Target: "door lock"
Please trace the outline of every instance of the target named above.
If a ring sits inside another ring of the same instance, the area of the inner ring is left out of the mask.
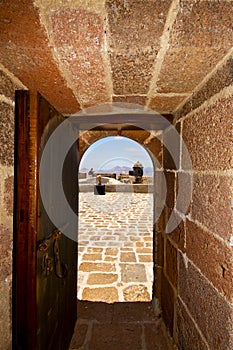
[[[55,273],[58,278],[64,278],[66,277],[68,272],[67,265],[65,265],[62,261],[61,263],[59,242],[61,237],[61,232],[57,230],[56,229],[54,233],[50,235],[40,243],[38,247],[38,251],[43,253],[42,262],[42,271],[44,272],[45,276],[49,276],[50,273],[54,270]],[[53,257],[50,257],[48,252],[49,248],[52,244],[52,251]]]

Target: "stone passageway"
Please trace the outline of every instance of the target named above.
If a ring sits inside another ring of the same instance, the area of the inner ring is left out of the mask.
[[[80,193],[79,204],[79,237],[78,306],[78,318],[72,341],[69,349],[108,350],[168,350],[172,349],[171,341],[167,333],[159,311],[152,307],[153,263],[153,194],[145,193],[107,193],[103,196],[95,196],[92,192]]]

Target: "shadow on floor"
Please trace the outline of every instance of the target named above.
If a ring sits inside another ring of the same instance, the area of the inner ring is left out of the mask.
[[[78,311],[78,318],[72,340],[70,345],[70,349],[87,350],[172,350],[171,342],[167,334],[160,314],[155,312],[152,307],[152,303],[147,302],[119,303],[109,304],[100,302],[78,301],[77,305]]]

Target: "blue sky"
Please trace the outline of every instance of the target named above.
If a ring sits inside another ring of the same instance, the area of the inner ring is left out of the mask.
[[[81,161],[80,165],[80,169],[85,168],[89,169],[92,168],[95,170],[102,169],[109,169],[115,166],[127,166],[132,168],[135,162],[140,161],[144,167],[153,167],[151,159],[148,153],[141,145],[134,141],[130,139],[124,137],[118,136],[108,137],[100,140],[91,145],[85,153]]]

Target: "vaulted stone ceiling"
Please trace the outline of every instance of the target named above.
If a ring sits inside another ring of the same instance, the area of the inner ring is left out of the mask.
[[[28,88],[37,90],[62,113],[69,114],[77,112],[81,109],[107,102],[124,102],[137,103],[163,114],[171,114],[188,99],[190,95],[214,73],[216,66],[221,64],[232,54],[233,34],[233,1],[162,0],[14,0],[0,0],[0,67],[4,67],[14,74]]]

